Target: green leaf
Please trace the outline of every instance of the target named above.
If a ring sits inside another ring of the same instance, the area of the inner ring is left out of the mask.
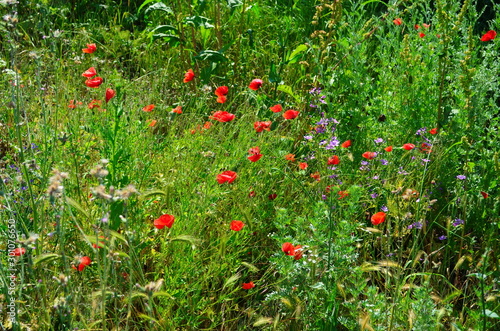
[[[378,0],[370,0],[368,1],[367,1],[361,4],[361,6],[364,6],[370,3],[377,2],[385,5],[388,6],[388,4],[383,2],[384,1]]]
[[[129,243],[128,242],[123,235],[115,231],[110,230],[109,233],[111,236],[119,240],[123,243],[127,245],[128,247]]]
[[[151,42],[152,42],[159,39],[163,39],[168,43],[173,42],[177,43],[180,42],[180,38],[178,36],[170,34],[158,33],[160,34],[153,34]]]
[[[147,8],[145,12],[146,15],[152,11],[158,10],[161,11],[168,13],[166,14],[171,14],[173,15],[174,13],[171,8],[167,6],[164,3],[158,2]]]
[[[154,0],[147,0],[143,2],[143,3],[139,8],[137,12],[137,13],[141,13],[140,12],[144,6],[145,6],[150,3],[156,1]]]
[[[207,60],[211,62],[227,62],[228,60],[223,54],[217,51],[209,50],[205,50],[201,52],[194,58],[204,61]]]
[[[69,205],[73,207],[88,219],[90,219],[90,216],[80,204],[74,200],[68,197],[66,197],[66,201]]]
[[[271,65],[269,73],[269,82],[274,83],[278,83],[282,81],[281,77],[280,77],[276,71],[276,67],[274,63],[271,62]]]
[[[498,318],[496,319],[500,318],[499,315],[492,311],[488,309],[485,309],[484,314],[486,317],[491,318]]]
[[[237,7],[242,5],[243,4],[241,0],[227,0],[228,6],[229,8],[233,9]]]
[[[202,26],[207,29],[212,28],[214,28],[214,26],[208,22],[211,20],[207,18],[202,16],[193,16],[191,17],[186,17],[185,20],[185,24],[194,26],[194,27],[198,28]]]
[[[169,31],[173,31],[176,33],[178,33],[178,29],[171,25],[160,25],[158,26],[152,30],[152,32],[159,33],[164,33]]]
[[[277,89],[278,90],[284,92],[289,95],[295,99],[295,101],[300,102],[300,98],[296,95],[294,94],[291,86],[285,85],[279,85]]]
[[[298,62],[302,56],[302,52],[303,54],[308,48],[308,46],[304,44],[302,44],[296,47],[296,48],[290,55],[287,59],[286,62],[290,64]]]
[[[59,258],[60,258],[60,256],[59,254],[51,253],[45,253],[47,254],[42,254],[37,256],[33,259],[33,263],[35,267],[38,264],[55,260]]]

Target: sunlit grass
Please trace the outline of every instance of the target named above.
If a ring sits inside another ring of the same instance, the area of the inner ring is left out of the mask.
[[[43,330],[200,330],[413,330],[493,330],[498,325],[497,278],[498,185],[498,44],[489,30],[498,30],[498,21],[478,22],[475,4],[416,3],[334,2],[318,1],[314,7],[305,2],[245,1],[183,3],[144,2],[143,6],[108,3],[102,7],[74,5],[79,14],[66,21],[67,4],[17,6],[8,1],[0,7],[3,17],[1,58],[2,110],[0,114],[0,230],[4,236],[1,275],[2,320],[5,328]]]

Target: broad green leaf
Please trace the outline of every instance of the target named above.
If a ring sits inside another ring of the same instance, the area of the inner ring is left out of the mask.
[[[484,313],[486,317],[491,318],[498,318],[496,319],[500,318],[499,315],[492,311],[488,309],[485,309]]]
[[[137,13],[141,13],[139,12],[141,11],[143,7],[152,2],[157,1],[155,0],[146,0],[146,2],[145,0],[139,8]]]
[[[186,17],[185,20],[185,24],[190,25],[191,25],[198,28],[202,26],[207,29],[212,28],[214,28],[214,26],[208,22],[211,21],[207,18],[202,16],[193,16],[191,17]]]
[[[204,61],[206,60],[212,62],[225,62],[229,60],[221,53],[217,51],[209,50],[205,50],[201,52],[194,58]]]
[[[287,59],[286,62],[292,64],[290,63],[295,63],[302,57],[302,53],[306,51],[308,48],[308,46],[304,44],[302,44],[296,47],[296,48],[290,55]]]
[[[278,90],[284,92],[289,95],[295,99],[295,101],[300,102],[300,98],[296,95],[294,94],[291,86],[285,85],[279,85],[277,89]]]
[[[152,30],[152,32],[159,33],[164,33],[170,31],[176,31],[174,32],[178,33],[178,29],[177,29],[171,25],[160,25],[158,26]]]
[[[173,15],[174,13],[171,8],[167,6],[164,3],[158,2],[148,7],[145,12],[146,15],[152,11],[159,10]]]

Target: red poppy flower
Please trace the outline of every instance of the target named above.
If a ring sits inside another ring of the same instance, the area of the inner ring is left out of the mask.
[[[425,34],[421,32],[420,34],[419,32],[419,37],[421,38],[425,37]]]
[[[289,242],[285,242],[282,246],[282,250],[286,255],[293,256],[295,255],[295,249],[294,245]]]
[[[185,74],[183,82],[186,83],[192,81],[194,79],[195,75],[192,69],[189,69]]]
[[[371,216],[371,223],[374,225],[378,225],[384,222],[386,217],[386,213],[384,212],[379,212]]]
[[[301,245],[298,245],[294,247],[294,259],[297,260],[301,259],[303,256],[303,251],[301,247]]]
[[[78,267],[75,267],[73,264],[72,268],[81,272],[82,271],[84,270],[86,266],[90,265],[92,261],[91,260],[88,256],[83,256],[78,260],[79,264]]]
[[[149,127],[153,127],[157,124],[157,120],[151,120],[149,124],[148,125]]]
[[[213,115],[208,118],[213,119],[220,122],[228,122],[232,121],[235,117],[235,115],[227,112],[225,111],[216,111]]]
[[[263,82],[261,79],[254,79],[254,81],[253,79],[249,85],[249,88],[256,91],[257,90],[262,86]]]
[[[338,156],[337,155],[333,155],[335,156],[330,157],[327,162],[328,165],[338,165],[340,162],[340,160]]]
[[[408,144],[405,144],[401,147],[404,149],[409,151],[410,150],[414,149],[415,147],[415,145],[410,143],[406,143]]]
[[[311,174],[310,177],[316,179],[314,180],[320,181],[320,174],[319,172],[315,172]]]
[[[383,149],[387,152],[392,152],[393,151],[393,147],[391,146],[389,146]]]
[[[82,74],[83,77],[90,78],[96,75],[97,75],[96,69],[93,67],[92,67],[88,69]]]
[[[216,179],[219,184],[228,183],[232,183],[237,177],[237,173],[233,171],[225,171],[215,177],[217,178]]]
[[[99,108],[101,107],[101,101],[99,100],[94,100],[96,99],[92,100],[88,105],[89,110],[90,109]]]
[[[291,110],[286,110],[288,111],[284,112],[283,117],[286,119],[294,119],[299,115],[299,111]]]
[[[260,154],[260,148],[258,147],[251,147],[248,152],[251,155],[247,158],[252,162],[255,162],[259,160],[262,156],[262,154]]]
[[[203,128],[206,129],[210,129],[210,128],[212,125],[212,123],[208,121],[204,123]]]
[[[109,88],[107,88],[105,94],[105,99],[107,104],[108,102],[108,101],[114,97],[115,97],[116,93],[113,89]]]
[[[254,125],[254,129],[255,129],[257,133],[259,133],[265,130],[268,131],[270,131],[272,122],[270,121],[264,121],[260,122],[255,122]]]
[[[151,105],[148,105],[142,108],[143,111],[147,112],[151,112],[155,107],[155,105],[153,104],[149,104]]]
[[[76,107],[75,103],[74,105],[75,100],[70,100],[70,102],[68,106],[68,108],[73,109],[77,108]]]
[[[230,225],[230,229],[234,231],[241,231],[245,224],[241,221],[237,220],[233,220]]]
[[[295,154],[287,154],[286,156],[285,154],[285,159],[292,162],[295,162]]]
[[[249,194],[249,198],[252,198],[256,196],[256,195],[255,191],[251,191]]]
[[[338,191],[339,198],[338,198],[339,200],[344,198],[349,195],[348,191]]]
[[[430,134],[434,135],[438,133],[438,129],[436,128],[432,128],[434,129],[430,129],[429,132]]]
[[[480,192],[484,199],[487,199],[489,196],[489,194],[483,191]]]
[[[248,158],[251,162],[255,162],[259,160],[263,155],[261,154],[254,154],[248,157]]]
[[[26,249],[22,247],[18,247],[16,248],[11,251],[10,250],[9,256],[21,256],[25,254],[26,253]]]
[[[242,286],[243,289],[247,290],[251,289],[255,287],[255,285],[252,281],[248,283],[243,283]]]
[[[218,96],[216,102],[218,103],[222,103],[222,104],[226,102],[227,101],[227,97],[222,95],[220,96]]]
[[[362,157],[363,157],[370,160],[370,159],[374,159],[377,155],[377,153],[375,152],[370,152],[368,151],[364,153],[363,152]]]
[[[480,40],[485,42],[489,41],[494,40],[497,34],[494,30],[490,30],[482,36]]]
[[[420,151],[423,153],[431,153],[432,149],[432,145],[427,143],[422,143],[421,148],[420,146]]]
[[[343,142],[341,145],[342,148],[347,148],[351,146],[351,140],[346,140],[348,141]]]
[[[420,26],[417,24],[414,25],[414,26],[416,30],[420,29]]]
[[[175,107],[172,111],[173,113],[182,114],[182,107],[180,106]]]
[[[423,23],[424,28],[429,28],[430,26],[430,24]]]
[[[85,82],[85,83],[87,87],[94,88],[98,88],[103,82],[103,78],[99,77],[94,77],[96,78],[88,79]]]
[[[259,154],[260,152],[260,148],[256,146],[257,147],[253,147],[248,150],[248,153],[253,155],[254,154]]]
[[[308,166],[309,165],[305,162],[301,162],[303,163],[299,163],[299,165],[300,169],[305,170]]]
[[[271,107],[270,108],[271,111],[275,113],[281,112],[283,109],[281,105],[279,104],[277,104]]]
[[[215,95],[221,97],[219,96],[224,96],[228,94],[228,87],[226,86],[222,86],[218,87],[215,91]]]
[[[158,229],[163,229],[166,225],[166,227],[171,228],[173,225],[175,219],[173,215],[165,214],[164,214],[154,221],[154,226]]]
[[[92,43],[94,44],[86,44],[87,48],[82,49],[83,53],[87,53],[90,54],[96,51],[96,44]]]
[[[277,198],[277,194],[275,193],[268,195],[268,199],[272,201],[273,200]]]
[[[400,26],[403,22],[401,18],[397,18],[393,20],[393,23],[396,25]]]

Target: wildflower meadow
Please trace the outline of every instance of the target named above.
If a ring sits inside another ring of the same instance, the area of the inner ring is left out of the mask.
[[[328,330],[500,330],[500,36],[500,4],[493,0],[139,0],[50,1],[0,0],[0,330]]]

